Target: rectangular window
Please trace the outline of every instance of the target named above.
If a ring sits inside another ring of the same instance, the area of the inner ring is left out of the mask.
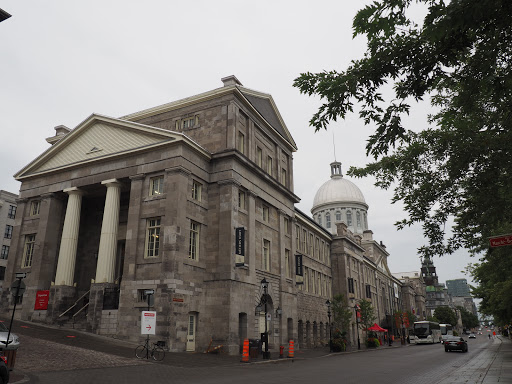
[[[192,221],[191,222],[190,226],[189,249],[189,259],[198,261],[199,251],[199,244],[200,228],[200,224],[196,222]]]
[[[30,216],[32,216],[39,215],[40,211],[40,201],[32,201],[31,204],[30,212]]]
[[[304,283],[305,291],[308,292],[309,292],[309,268],[305,267],[304,268]]]
[[[13,226],[9,225],[6,225],[5,231],[4,234],[4,238],[10,239],[12,238]]]
[[[137,302],[140,303],[147,303],[148,301],[148,297],[146,294],[147,289],[138,289],[137,292]]]
[[[366,291],[366,298],[371,298],[371,287],[370,285],[366,285],[365,289]]]
[[[246,210],[246,195],[244,191],[240,191],[239,189],[238,196],[238,208],[241,209]]]
[[[273,161],[272,157],[268,156],[267,159],[267,173],[270,175],[274,174],[273,173]]]
[[[192,183],[192,199],[196,200],[197,201],[202,201],[202,184],[194,180]]]
[[[7,259],[10,247],[6,245],[2,245],[0,257],[0,259]]]
[[[6,267],[0,267],[0,281],[3,281],[5,277],[5,273]]]
[[[198,116],[197,116],[195,117],[189,117],[182,120],[182,129],[185,129],[194,127],[196,119],[196,117],[198,118]]]
[[[312,234],[310,234],[309,239],[309,254],[312,258],[314,255],[314,235]]]
[[[318,259],[320,259],[320,242],[318,238],[316,238],[315,241],[315,257]]]
[[[352,278],[348,278],[348,292],[350,293],[354,293],[354,279]]]
[[[290,219],[289,221],[288,217],[284,217],[284,230],[286,235],[290,235]]]
[[[257,147],[256,150],[256,162],[259,167],[262,168],[262,149],[259,147]]]
[[[291,278],[291,265],[290,254],[290,250],[286,249],[285,250],[285,273],[287,278]]]
[[[285,169],[281,169],[281,182],[285,187],[287,184],[286,180],[287,178],[287,173]]]
[[[245,137],[243,133],[242,132],[238,132],[238,144],[237,146],[239,151],[243,154],[245,153],[244,151],[245,147],[244,142]]]
[[[262,217],[263,221],[268,223],[269,221],[269,207],[267,206],[263,206],[262,213]]]
[[[163,186],[164,178],[163,176],[160,176],[156,177],[150,178],[150,195],[152,196],[161,195],[163,192]]]
[[[146,258],[155,257],[159,257],[159,240],[160,234],[161,218],[153,218],[147,219],[146,226],[147,226],[146,235],[146,249],[145,256]]]
[[[8,214],[8,218],[13,219],[15,219],[16,212],[17,208],[16,206],[10,205],[9,207]]]
[[[24,250],[23,255],[22,267],[24,268],[31,267],[32,263],[35,241],[35,234],[31,234],[25,236]]]
[[[304,229],[303,231],[302,244],[302,250],[303,252],[307,252],[307,230]]]
[[[296,245],[297,249],[300,249],[300,228],[297,224],[296,229]]]
[[[262,261],[262,266],[263,270],[268,271],[270,271],[270,241],[266,240],[263,240]]]

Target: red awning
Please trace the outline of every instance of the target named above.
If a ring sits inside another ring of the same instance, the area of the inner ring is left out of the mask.
[[[379,326],[378,324],[374,323],[374,325],[366,330],[370,331],[383,332],[388,332],[387,330]]]

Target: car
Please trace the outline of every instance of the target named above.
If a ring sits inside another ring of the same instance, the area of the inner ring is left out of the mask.
[[[456,351],[468,352],[468,345],[466,341],[461,337],[457,336],[451,336],[445,340],[444,344],[445,352]]]
[[[5,356],[0,356],[0,384],[7,384],[9,381],[9,374],[10,376],[9,370],[6,364],[7,360]]]
[[[9,333],[9,329],[7,328],[3,322],[0,322],[0,350],[5,349],[13,350],[17,350],[19,348],[20,344],[19,338],[16,334],[12,333],[10,333],[9,338],[9,343],[7,347],[8,348],[5,348],[7,337]]]
[[[468,339],[469,338],[472,339],[470,338],[476,339],[476,335],[473,333],[469,334],[469,335]]]

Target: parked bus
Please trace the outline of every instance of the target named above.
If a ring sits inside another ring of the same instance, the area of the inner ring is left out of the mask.
[[[449,337],[449,336],[453,336],[453,326],[450,324],[439,324],[441,330],[442,342],[443,344],[445,340],[445,339]]]
[[[426,321],[419,321],[414,323],[413,328],[413,336],[410,342],[414,341],[415,344],[427,343],[440,343],[442,339],[441,330],[439,323]]]

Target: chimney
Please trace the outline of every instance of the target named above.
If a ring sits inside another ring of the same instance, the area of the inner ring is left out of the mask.
[[[235,86],[243,86],[241,82],[233,75],[222,78],[221,80],[224,84],[224,87]]]

